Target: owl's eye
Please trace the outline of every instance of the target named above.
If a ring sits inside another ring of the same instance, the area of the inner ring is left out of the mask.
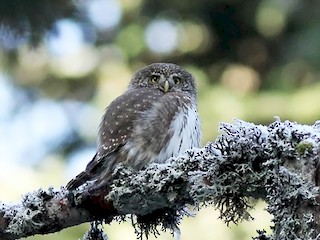
[[[181,82],[181,78],[176,76],[173,76],[173,80],[176,85],[179,85]]]
[[[150,82],[153,83],[157,83],[159,81],[160,77],[161,76],[155,75],[151,75]]]

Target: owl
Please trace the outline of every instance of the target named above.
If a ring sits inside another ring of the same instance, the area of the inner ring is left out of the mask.
[[[199,147],[201,136],[201,126],[198,114],[197,105],[197,95],[194,77],[188,72],[179,66],[171,63],[154,63],[136,72],[133,76],[126,91],[122,95],[117,98],[107,107],[99,128],[97,152],[93,158],[88,164],[85,170],[73,179],[67,185],[67,189],[72,190],[77,188],[85,184],[92,186],[91,188],[97,189],[105,185],[112,177],[112,173],[119,162],[137,171],[152,163],[163,163],[171,157],[175,157],[189,149]]]

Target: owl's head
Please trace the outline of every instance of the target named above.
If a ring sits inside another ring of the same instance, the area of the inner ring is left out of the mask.
[[[192,95],[196,95],[196,90],[194,77],[188,72],[179,66],[175,64],[169,63],[154,63],[136,72],[131,80],[130,85],[129,83],[129,88],[139,88],[144,87],[158,89],[164,92],[164,93],[171,92],[183,91],[188,92]]]

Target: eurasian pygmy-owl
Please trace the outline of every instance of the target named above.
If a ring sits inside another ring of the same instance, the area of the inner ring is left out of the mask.
[[[201,135],[201,127],[197,109],[197,98],[195,82],[193,76],[188,72],[177,65],[169,63],[154,63],[136,72],[133,77],[125,93],[114,100],[107,108],[99,128],[98,145],[97,152],[93,159],[89,162],[85,170],[73,179],[67,184],[67,188],[71,190],[76,188],[88,182],[96,189],[103,185],[111,179],[112,173],[117,164],[121,162],[135,170],[139,170],[151,163],[162,163],[171,157],[176,156],[185,151],[192,148],[199,147]]]

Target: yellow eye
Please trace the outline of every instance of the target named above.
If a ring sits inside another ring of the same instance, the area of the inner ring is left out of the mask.
[[[161,76],[155,75],[151,75],[151,77],[150,82],[153,83],[157,83],[159,81],[160,77]]]
[[[176,76],[173,76],[173,80],[176,85],[179,85],[181,82],[181,78]]]

